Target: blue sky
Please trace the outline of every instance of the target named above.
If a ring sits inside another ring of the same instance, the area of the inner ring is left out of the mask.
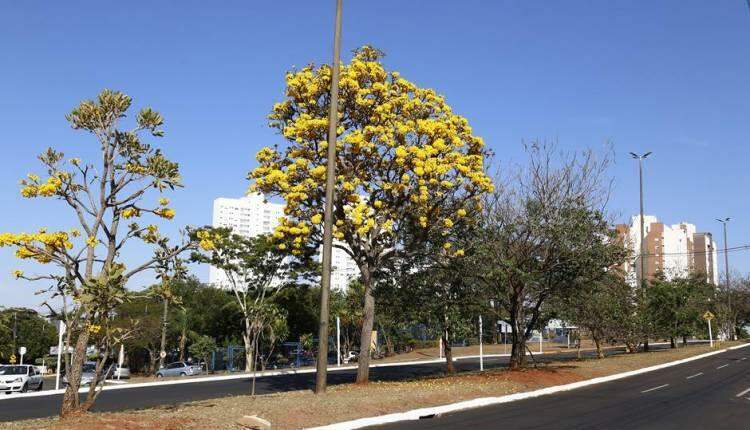
[[[638,210],[637,169],[627,152],[654,151],[646,166],[646,211],[669,223],[687,220],[703,231],[720,232],[716,217],[732,216],[729,246],[750,244],[747,192],[750,127],[750,13],[745,0],[687,1],[396,1],[345,1],[342,57],[348,59],[352,49],[368,42],[388,53],[384,63],[418,84],[437,89],[489,144],[499,162],[522,161],[522,140],[555,139],[563,149],[601,148],[608,139],[614,143],[617,164],[610,171],[616,183],[610,207],[622,220]],[[16,181],[30,171],[40,171],[34,156],[51,145],[71,156],[92,154],[92,138],[70,129],[63,116],[81,99],[94,97],[101,88],[121,89],[133,97],[135,107],[152,106],[166,117],[166,137],[159,142],[165,153],[180,162],[186,187],[172,196],[177,215],[168,232],[180,225],[210,223],[211,202],[217,196],[241,196],[247,185],[244,174],[255,165],[254,151],[279,139],[266,125],[265,116],[283,92],[283,73],[293,66],[330,61],[334,1],[239,1],[121,2],[41,1],[3,2],[0,6],[0,95],[0,142],[4,157],[0,173],[0,231],[28,231],[43,226],[63,228],[72,225],[73,217],[55,202],[21,199]],[[36,306],[42,299],[32,294],[36,287],[13,280],[9,272],[18,267],[31,271],[33,266],[17,262],[8,248],[0,250],[0,305]],[[729,254],[733,269],[750,272],[750,252]],[[134,263],[144,251],[138,248],[125,256]],[[195,273],[205,279],[208,269],[198,268]]]

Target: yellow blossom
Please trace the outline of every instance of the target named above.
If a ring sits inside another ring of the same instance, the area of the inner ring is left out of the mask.
[[[159,216],[166,219],[173,219],[175,215],[176,214],[174,210],[170,208],[162,208],[155,210],[154,213]]]
[[[121,213],[123,217],[127,219],[130,218],[140,216],[140,211],[137,209],[133,207],[129,207],[129,208],[124,209]]]

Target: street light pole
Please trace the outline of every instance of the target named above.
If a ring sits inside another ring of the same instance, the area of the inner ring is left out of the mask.
[[[731,300],[732,300],[731,294],[730,279],[729,267],[728,260],[728,253],[727,230],[727,224],[732,219],[728,217],[724,219],[716,219],[722,224],[723,228],[724,248],[725,266],[725,279],[727,291],[728,299],[728,303],[727,303],[730,316],[730,321],[732,325],[732,331],[731,335],[733,341],[735,338],[735,325],[734,316],[732,312]]]
[[[328,348],[329,302],[332,250],[333,204],[334,197],[338,111],[339,66],[341,28],[342,0],[337,0],[336,7],[331,85],[328,138],[324,221],[321,290],[318,354],[316,369],[316,379],[315,394],[326,392],[327,382]]]
[[[640,206],[640,236],[639,265],[639,286],[641,290],[641,299],[644,295],[645,281],[645,260],[646,256],[645,245],[645,231],[644,208],[643,177],[643,162],[652,152],[647,152],[641,155],[631,152],[629,153],[633,158],[638,160],[639,172],[639,184]],[[644,342],[644,352],[649,350],[648,340],[647,336]]]

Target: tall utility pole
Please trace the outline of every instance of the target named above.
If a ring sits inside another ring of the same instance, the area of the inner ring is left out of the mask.
[[[643,186],[643,162],[652,152],[647,152],[641,155],[631,152],[629,153],[633,158],[638,160],[639,170],[640,204],[640,236],[639,265],[639,274],[638,279],[641,290],[641,296],[643,299],[645,284],[645,260],[646,256],[645,241],[644,199]],[[647,337],[644,341],[644,352],[649,350],[648,340]]]
[[[338,112],[338,93],[339,85],[341,21],[342,15],[342,0],[337,0],[336,7],[331,85],[327,156],[326,185],[324,220],[321,292],[318,352],[316,371],[316,379],[315,394],[326,392],[327,382],[329,305],[332,250],[333,203],[334,198]]]
[[[731,294],[730,277],[728,259],[728,252],[727,229],[727,224],[732,219],[728,217],[724,219],[716,219],[722,224],[723,228],[724,250],[725,264],[725,279],[727,291],[728,299],[728,306],[730,317],[730,321],[732,324],[732,334],[731,334],[733,341],[735,338],[735,324],[734,317],[732,312],[731,299]]]

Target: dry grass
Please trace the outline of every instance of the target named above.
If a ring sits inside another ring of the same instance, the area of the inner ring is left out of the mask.
[[[236,396],[139,411],[115,413],[99,413],[68,420],[49,419],[33,420],[0,425],[0,429],[54,429],[58,430],[89,429],[239,429],[235,420],[243,415],[258,415],[270,420],[276,429],[294,429],[448,403],[480,397],[502,395],[581,380],[636,369],[683,358],[709,351],[708,346],[692,346],[682,349],[618,356],[600,360],[594,359],[552,362],[541,367],[517,372],[500,370],[399,382],[374,382],[368,385],[349,384],[330,387],[327,395],[317,396],[308,391],[300,391],[258,396]]]

